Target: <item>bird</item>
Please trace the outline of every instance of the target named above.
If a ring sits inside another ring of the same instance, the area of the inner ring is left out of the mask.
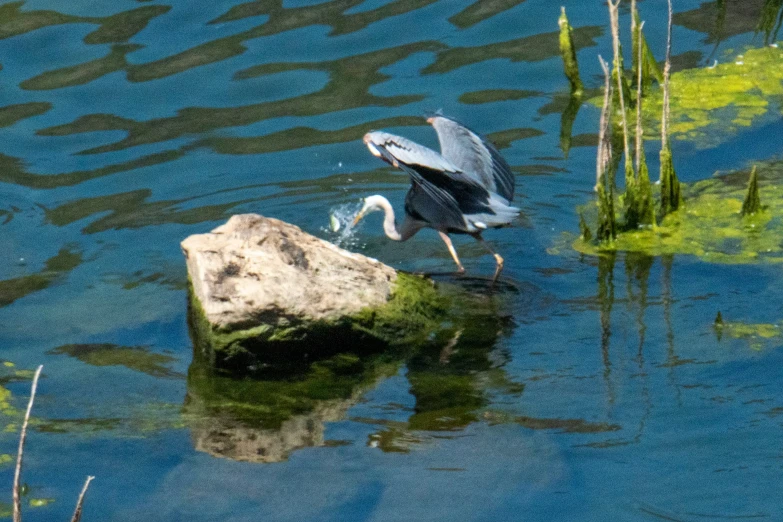
[[[449,234],[468,234],[484,246],[496,259],[496,267],[493,282],[497,279],[504,267],[504,259],[487,244],[481,236],[485,230],[509,225],[519,214],[520,209],[510,205],[514,197],[515,179],[510,167],[492,143],[455,120],[439,114],[426,119],[437,133],[440,149],[440,153],[400,136],[381,131],[372,131],[364,134],[363,141],[373,155],[410,175],[411,185],[405,198],[403,223],[397,228],[394,210],[388,199],[381,195],[373,195],[365,198],[361,209],[352,222],[355,227],[364,216],[374,211],[384,211],[383,228],[386,236],[395,241],[406,241],[423,228],[432,228],[438,232],[457,266],[457,272],[462,275],[466,270],[460,261]]]

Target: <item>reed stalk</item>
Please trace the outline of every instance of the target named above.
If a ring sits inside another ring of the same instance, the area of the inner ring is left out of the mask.
[[[572,96],[576,95],[581,96],[584,88],[580,77],[577,59],[573,40],[572,29],[567,17],[565,7],[561,7],[561,14],[558,20],[558,24],[560,29],[559,38],[560,49],[563,60],[565,73],[570,83]]]
[[[21,487],[20,485],[23,462],[23,455],[29,421],[30,416],[34,401],[38,382],[43,366],[39,366],[34,375],[31,387],[31,393],[26,411],[21,429],[16,463],[14,476],[12,496],[13,494],[13,507],[12,512],[13,518],[13,522],[21,522],[22,518],[21,511]]]
[[[741,214],[743,216],[754,214],[762,209],[760,198],[758,182],[757,169],[755,165],[754,165],[750,174],[747,192],[742,205]]]
[[[599,55],[599,61],[604,73],[604,97],[599,127],[599,140],[596,167],[596,182],[595,189],[597,194],[598,216],[598,223],[595,237],[600,241],[610,241],[616,238],[616,224],[614,208],[614,184],[612,178],[611,162],[612,158],[612,150],[609,138],[609,130],[610,112],[612,95],[611,76],[608,63]]]
[[[661,188],[661,212],[663,216],[677,210],[681,203],[681,192],[680,183],[674,170],[668,132],[668,126],[670,115],[670,89],[672,30],[672,1],[668,0],[667,44],[664,68],[663,99],[663,108],[661,128],[660,175],[659,179]]]
[[[643,68],[638,66],[637,71],[636,127],[635,138],[636,181],[637,195],[635,199],[636,206],[635,213],[638,218],[638,225],[655,225],[655,219],[652,192],[643,144],[643,134],[642,113],[643,97],[642,93],[643,81]],[[638,41],[637,46],[638,60],[640,64],[643,59],[642,30],[645,22],[641,22],[637,28],[637,35]]]

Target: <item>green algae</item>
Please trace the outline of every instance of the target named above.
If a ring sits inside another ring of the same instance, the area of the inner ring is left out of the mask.
[[[215,329],[208,322],[200,305],[191,293],[189,318],[195,346],[217,367],[245,373],[270,361],[290,363],[293,354],[306,354],[311,351],[316,355],[328,355],[336,351],[359,350],[367,352],[379,350],[386,346],[400,346],[424,342],[440,325],[447,315],[449,300],[444,294],[438,291],[430,280],[410,274],[399,273],[390,299],[385,305],[375,308],[365,308],[353,316],[330,321],[318,321],[304,322],[291,320],[287,326],[276,328],[267,324],[261,324],[245,329]]]
[[[783,330],[779,324],[765,323],[749,323],[737,321],[723,321],[719,312],[719,316],[714,325],[715,332],[719,340],[725,337],[732,339],[741,339],[747,341],[750,348],[755,351],[759,351],[770,345],[779,346],[781,337],[783,339]]]
[[[55,502],[55,498],[31,498],[27,501],[30,508],[36,508],[45,507]]]
[[[779,114],[783,95],[783,49],[769,46],[756,49],[749,49],[727,62],[711,67],[684,70],[671,74],[671,116],[669,124],[669,134],[673,139],[687,140],[700,148],[716,146],[746,128]],[[662,91],[653,89],[648,97],[644,112],[646,127],[659,131],[662,106]]]
[[[731,56],[724,62],[708,67],[687,69],[672,73],[670,79],[670,107],[669,134],[672,139],[689,141],[698,148],[710,148],[720,144],[753,125],[767,123],[780,115],[783,102],[783,50],[776,45],[753,49],[748,49],[742,54]],[[649,89],[646,94],[643,116],[648,139],[656,139],[660,132],[663,97],[662,89]],[[601,107],[601,97],[594,97],[589,100],[592,104]]]
[[[573,248],[579,252],[592,255],[615,251],[638,252],[653,256],[677,254],[693,255],[710,262],[738,264],[762,262],[767,263],[783,263],[783,245],[780,240],[783,230],[783,219],[777,216],[783,216],[783,159],[757,165],[758,192],[769,205],[754,214],[742,216],[743,199],[746,193],[744,182],[748,175],[745,170],[681,186],[688,203],[663,218],[657,226],[618,232],[616,240],[600,242],[577,239],[572,243]],[[587,220],[594,205],[587,205],[584,210]]]

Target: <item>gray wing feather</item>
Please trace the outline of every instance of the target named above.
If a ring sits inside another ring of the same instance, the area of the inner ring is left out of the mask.
[[[416,143],[403,137],[383,132],[376,131],[368,133],[365,137],[365,141],[386,150],[396,161],[410,165],[417,165],[446,173],[457,173],[460,169],[450,161],[437,152],[429,148]]]
[[[446,228],[465,229],[465,221],[456,199],[448,192],[436,186],[423,177],[421,173],[416,170],[416,166],[423,167],[451,179],[456,176],[460,177],[455,167],[436,152],[404,138],[383,132],[370,132],[365,137],[365,141],[378,156],[408,173],[416,187],[422,191],[434,205],[427,213],[426,219],[432,224],[440,225]]]
[[[514,193],[515,179],[509,165],[491,143],[466,127],[449,118],[438,115],[429,119],[438,136],[441,149],[441,156],[467,175],[471,177],[485,188],[498,194],[509,201],[513,200]]]

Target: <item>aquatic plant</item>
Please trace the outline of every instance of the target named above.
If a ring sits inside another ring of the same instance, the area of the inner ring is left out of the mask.
[[[715,78],[714,68],[679,72],[671,82],[671,1],[669,7],[667,45],[662,88],[644,97],[644,59],[643,24],[633,15],[632,30],[635,34],[635,130],[632,135],[627,121],[630,113],[625,95],[616,0],[607,0],[612,30],[614,60],[611,78],[608,66],[599,56],[605,76],[596,163],[596,203],[579,210],[579,238],[573,241],[572,247],[582,253],[597,255],[615,251],[637,252],[650,256],[682,253],[695,255],[708,261],[729,263],[768,262],[783,262],[783,247],[778,243],[782,228],[771,216],[783,211],[781,181],[783,177],[783,160],[774,160],[753,168],[749,173],[745,170],[686,186],[680,183],[673,167],[670,139],[671,108],[696,107],[704,93],[697,94],[702,83]],[[719,107],[749,97],[764,96],[757,93],[783,92],[778,63],[783,56],[776,47],[748,51],[753,80],[742,79],[741,71],[749,68],[742,62],[724,65],[723,77],[736,76],[736,84],[727,88],[728,93],[715,93],[715,99],[700,103]],[[661,148],[660,196],[657,214],[644,151],[644,128],[654,111],[660,116]],[[614,176],[619,167],[620,155],[624,156],[625,192],[616,198]],[[681,132],[688,118],[678,114],[674,126]],[[739,111],[752,111],[751,104],[762,105],[767,110],[768,101],[758,104],[755,100]],[[632,164],[629,137],[635,137],[634,160]],[[765,201],[770,206],[762,206],[760,193],[762,181]],[[737,183],[738,177],[748,179],[746,188]],[[588,224],[594,219],[597,223],[594,235]],[[704,115],[705,126],[715,115]],[[691,121],[691,131],[703,123]],[[720,84],[710,89],[723,89],[725,85]],[[670,85],[677,86],[678,90],[670,92]],[[636,14],[634,1],[631,11]],[[681,93],[688,101],[679,99]]]
[[[567,105],[563,111],[561,117],[560,146],[566,159],[571,148],[571,137],[573,124],[584,100],[584,86],[580,78],[572,27],[569,22],[566,14],[565,7],[561,7],[561,15],[558,21],[560,32],[559,36],[560,50],[564,65],[564,72],[570,83],[570,91]]]
[[[654,80],[659,83],[663,83],[663,74],[652,52],[642,31],[643,23],[638,12],[636,0],[631,0],[631,31],[632,53],[632,66],[633,76],[637,83],[642,85],[642,92],[645,93]]]
[[[13,499],[13,505],[12,510],[13,522],[22,522],[21,505],[21,487],[20,483],[23,460],[23,454],[29,420],[35,397],[38,382],[43,366],[38,366],[32,381],[30,398],[28,404],[21,429],[15,469],[12,493]],[[96,477],[92,476],[88,476],[79,496],[71,522],[78,522],[81,518],[84,499],[90,483]]]
[[[762,209],[759,193],[757,170],[755,164],[750,175],[747,192],[742,206],[741,213],[742,216],[752,215],[758,212]]]
[[[630,227],[642,225],[655,225],[655,220],[652,193],[644,150],[642,116],[644,75],[644,57],[643,53],[646,45],[643,38],[643,22],[637,25],[634,21],[632,28],[632,34],[635,28],[637,63],[643,65],[637,66],[636,81],[637,86],[636,97],[636,118],[635,141],[635,178],[632,188],[635,193],[632,201],[633,205],[626,214],[626,226]],[[634,20],[639,15],[634,12]]]
[[[614,191],[613,170],[611,166],[612,148],[609,142],[609,113],[612,93],[608,63],[599,56],[599,61],[604,72],[604,98],[599,125],[599,135],[596,164],[596,182],[595,189],[597,197],[598,220],[596,236],[597,241],[612,241],[616,236],[616,226],[614,204]],[[583,238],[587,235],[583,233]]]
[[[650,227],[620,232],[612,242],[603,242],[575,239],[570,243],[574,249],[584,254],[597,255],[612,251],[638,252],[653,256],[679,254],[689,254],[711,262],[738,264],[755,263],[783,263],[783,245],[780,240],[783,229],[783,222],[773,217],[783,213],[783,158],[757,164],[755,176],[749,174],[749,169],[743,169],[682,186],[683,193],[689,203],[661,219],[654,229]],[[753,213],[742,211],[744,201],[757,198],[765,204]],[[585,220],[598,219],[593,205],[586,205],[582,211]]]
[[[670,114],[670,79],[671,73],[672,7],[671,0],[668,0],[668,17],[667,40],[666,57],[663,74],[663,96],[661,126],[660,176],[659,180],[661,188],[661,213],[665,215],[679,208],[681,200],[680,184],[673,166],[669,137],[668,125]]]
[[[644,86],[660,76],[646,62],[653,61],[643,33],[644,23],[639,20],[636,2],[632,2],[631,30],[633,41],[636,92],[631,96],[624,68],[620,38],[618,6],[620,0],[607,0],[612,38],[613,64],[610,83],[608,68],[599,56],[605,75],[604,95],[600,119],[595,188],[597,205],[599,209],[596,239],[599,243],[614,240],[618,231],[617,220],[614,210],[615,172],[619,166],[620,156],[624,157],[624,171],[625,191],[619,199],[623,213],[621,231],[632,231],[644,227],[654,227],[656,223],[653,195],[643,144],[644,130],[643,126]],[[671,12],[670,8],[667,50],[663,78],[664,88],[662,118],[662,160],[661,207],[660,214],[664,216],[678,208],[681,200],[678,181],[671,162],[671,152],[668,141],[668,80],[671,64]],[[633,156],[629,142],[631,134],[628,121],[630,109],[635,104],[635,140]],[[580,220],[580,231],[583,238],[589,230],[582,216]],[[568,59],[564,53],[564,63]]]
[[[578,66],[573,39],[572,30],[566,15],[565,7],[561,7],[561,14],[558,20],[558,24],[560,28],[559,39],[560,51],[563,58],[565,73],[571,85],[571,92],[572,96],[581,96],[584,89],[579,73]]]

